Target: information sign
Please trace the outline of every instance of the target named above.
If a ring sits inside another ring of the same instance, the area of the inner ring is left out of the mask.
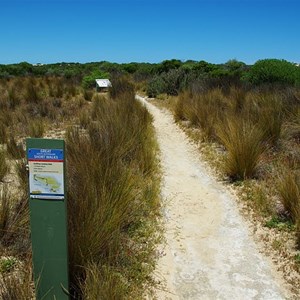
[[[67,192],[65,171],[66,167],[65,150],[65,144],[63,140],[30,138],[26,140],[27,157],[29,169],[29,203],[33,269],[35,284],[36,300],[69,300],[68,289],[69,291],[68,262],[67,217]]]
[[[29,178],[30,196],[31,198],[44,199],[64,199],[64,162],[63,151],[60,149],[36,149],[32,148],[28,150]]]

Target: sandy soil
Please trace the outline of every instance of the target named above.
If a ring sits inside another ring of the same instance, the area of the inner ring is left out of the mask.
[[[144,103],[154,118],[154,124],[161,152],[161,163],[163,171],[163,179],[162,194],[164,202],[164,216],[166,245],[161,250],[162,256],[159,261],[157,271],[157,276],[163,283],[163,289],[157,292],[157,299],[273,299],[289,299],[282,280],[269,259],[260,254],[247,226],[240,214],[236,203],[232,195],[210,175],[200,157],[197,149],[174,122],[172,117],[168,111],[159,109],[141,97],[136,97]]]

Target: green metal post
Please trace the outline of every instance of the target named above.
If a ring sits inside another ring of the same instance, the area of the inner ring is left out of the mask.
[[[29,202],[30,212],[31,234],[33,258],[33,266],[36,291],[36,296],[38,300],[51,300],[55,299],[60,300],[65,300],[69,299],[68,292],[69,287],[68,268],[67,216],[65,176],[65,146],[63,140],[40,139],[27,139],[26,143],[27,147],[27,156],[29,168],[29,194],[30,198]]]

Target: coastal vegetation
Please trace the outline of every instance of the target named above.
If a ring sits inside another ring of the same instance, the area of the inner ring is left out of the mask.
[[[68,204],[68,216],[71,295],[76,299],[141,299],[150,294],[156,284],[153,275],[157,253],[156,247],[161,238],[161,229],[159,224],[160,208],[160,175],[157,157],[157,147],[149,113],[135,98],[135,91],[156,99],[157,105],[162,105],[172,110],[175,119],[199,145],[200,149],[223,180],[235,188],[248,212],[268,230],[287,234],[292,241],[293,251],[287,252],[274,241],[269,246],[293,260],[293,267],[299,271],[300,216],[300,68],[293,63],[275,59],[262,59],[251,66],[234,59],[222,64],[214,64],[203,61],[182,61],[173,59],[157,63],[136,63],[118,64],[109,62],[40,64],[34,65],[25,62],[11,65],[0,65],[0,299],[32,299],[34,292],[32,274],[28,197],[28,183],[24,143],[26,137],[64,138],[67,146]],[[96,93],[95,78],[108,78],[113,82],[109,93]]]

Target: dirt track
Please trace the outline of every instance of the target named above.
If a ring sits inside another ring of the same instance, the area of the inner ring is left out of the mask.
[[[286,299],[287,295],[282,286],[282,281],[273,269],[268,260],[260,254],[239,212],[233,197],[228,193],[224,187],[209,175],[200,159],[196,148],[174,122],[172,117],[168,111],[159,109],[141,97],[136,97],[144,103],[154,118],[154,124],[161,152],[161,164],[164,173],[162,191],[164,204],[166,246],[162,249],[163,254],[158,265],[157,276],[164,283],[165,291],[158,291],[157,295],[158,299],[271,299]]]

